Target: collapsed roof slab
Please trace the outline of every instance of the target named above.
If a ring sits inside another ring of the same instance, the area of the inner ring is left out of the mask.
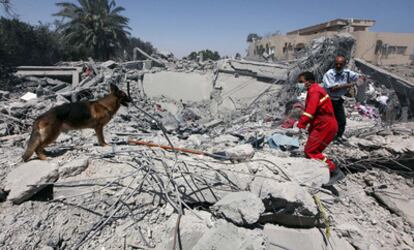
[[[247,76],[240,76],[236,77],[232,75],[228,74],[219,74],[216,83],[216,87],[221,89],[221,97],[224,99],[229,98],[237,103],[242,104],[248,105],[254,100],[262,93],[265,91],[270,92],[279,91],[282,89],[282,85],[278,84],[271,84],[259,81],[256,78]]]
[[[218,68],[219,72],[242,75],[247,76],[256,77],[258,81],[270,82],[274,82],[275,80],[286,81],[287,77],[288,67],[282,64],[266,63],[257,62],[253,61],[241,60],[234,60],[230,59],[228,60],[224,60],[218,64]]]
[[[143,82],[145,93],[151,97],[166,96],[177,101],[181,100],[188,101],[197,101],[208,100],[213,87],[212,80],[213,82],[213,73],[200,74],[193,72],[189,73],[166,71],[162,71],[151,74],[146,74]]]
[[[81,71],[82,73],[82,68],[80,67],[58,66],[18,66],[17,69],[16,75],[21,76],[49,76],[47,77],[53,76],[57,77],[62,76],[71,76],[72,78],[72,86],[77,86],[79,83],[79,78]]]

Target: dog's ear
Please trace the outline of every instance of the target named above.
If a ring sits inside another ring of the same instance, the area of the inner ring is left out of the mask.
[[[110,84],[110,89],[111,93],[115,93],[120,90],[119,89],[115,84]]]

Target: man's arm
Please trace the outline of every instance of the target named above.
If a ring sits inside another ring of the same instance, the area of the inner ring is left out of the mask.
[[[358,80],[358,78],[365,78],[365,76],[356,72],[350,70],[346,72],[349,74],[349,82],[346,84],[337,85],[331,88],[332,91],[336,91],[340,89],[349,88],[353,86],[355,84],[351,82],[354,82]]]
[[[334,91],[338,91],[340,89],[349,88],[353,86],[353,83],[346,83],[348,84],[344,84],[333,86],[335,87],[330,88],[330,90]]]

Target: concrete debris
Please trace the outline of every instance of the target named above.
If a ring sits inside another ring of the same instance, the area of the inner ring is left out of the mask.
[[[34,99],[38,98],[36,97],[38,96],[34,93],[28,92],[22,96],[21,99],[27,101]]]
[[[252,230],[234,226],[233,224],[223,221],[218,221],[215,226],[203,234],[203,235],[194,247],[195,250],[222,249],[259,250],[265,249],[265,238],[262,231],[258,229],[254,229]]]
[[[413,205],[414,207],[414,201],[409,197],[405,197],[400,195],[399,194],[397,198],[394,194],[392,194],[378,190],[373,192],[374,197],[379,200],[380,203],[387,207],[390,211],[403,217],[413,226],[414,226],[414,215],[412,211]]]
[[[261,216],[260,221],[263,223],[270,222],[292,227],[312,227],[316,225],[318,210],[312,196],[296,183],[290,182],[280,183],[267,179],[258,178],[253,181],[250,186],[251,191],[262,199],[265,206],[266,213]]]
[[[295,83],[299,74],[304,71],[309,71],[314,73],[317,82],[321,82],[323,76],[326,71],[333,67],[334,61],[336,55],[343,55],[347,58],[351,58],[352,50],[355,43],[355,39],[350,34],[346,33],[340,33],[332,37],[320,37],[313,40],[311,45],[309,49],[289,70],[289,82]]]
[[[229,221],[237,225],[251,225],[256,223],[259,219],[260,215],[264,212],[265,208],[263,204],[262,200],[252,193],[248,192],[236,192],[227,195],[220,200],[212,207],[212,213],[218,217],[224,218]]]
[[[355,248],[345,240],[339,237],[335,234],[328,238],[316,228],[310,229],[293,229],[272,225],[266,224],[263,231],[265,235],[266,239],[266,249],[272,250],[289,249],[303,249],[304,247],[307,249],[340,250],[352,250]]]
[[[110,69],[114,68],[117,64],[116,62],[112,60],[109,60],[100,64],[100,67],[106,68],[110,68]]]
[[[254,157],[255,152],[251,144],[242,144],[244,145],[239,145],[232,148],[227,149],[225,152],[227,157],[233,161],[242,162],[240,161],[245,161],[250,159]]]
[[[202,218],[201,220],[193,214],[189,213],[181,217],[179,227],[180,232],[179,239],[180,244],[182,249],[194,249],[194,247],[211,226],[212,222],[210,218],[211,214],[203,211],[199,211],[196,215]],[[159,229],[165,231],[164,237],[168,239],[156,248],[158,249],[173,249],[173,244],[175,235],[176,223],[179,215],[175,214],[167,221],[167,229]]]
[[[349,242],[358,249],[369,249],[369,244],[367,244],[364,240],[364,234],[358,226],[348,223],[345,223],[338,225],[335,229],[339,236],[349,239]]]
[[[316,39],[299,59],[290,62],[264,63],[245,60],[222,59],[218,61],[177,59],[171,53],[143,54],[147,60],[93,62],[92,58],[86,62],[61,63],[54,67],[19,67],[21,82],[11,92],[0,91],[0,245],[1,249],[39,248],[68,249],[152,249],[196,249],[302,249],[381,249],[414,249],[413,232],[412,192],[414,129],[407,96],[402,99],[400,91],[380,82],[374,75],[360,85],[357,99],[346,98],[347,128],[345,135],[348,139],[344,144],[332,143],[325,151],[347,174],[346,178],[335,185],[341,196],[335,197],[321,186],[329,181],[329,170],[324,162],[305,158],[302,151],[307,136],[293,127],[303,110],[305,94],[294,86],[298,72],[311,70],[319,77],[329,68],[338,52],[350,56],[354,42],[347,34]],[[33,160],[26,163],[19,162],[35,118],[59,104],[100,98],[107,94],[111,83],[128,92],[134,101],[128,108],[122,107],[103,130],[109,147],[97,146],[93,130],[72,131],[62,134],[47,149],[48,161]],[[55,79],[57,72],[72,77],[71,83]],[[322,214],[313,199],[314,194],[319,197],[326,211]],[[30,91],[37,98],[25,101],[19,98]],[[361,71],[367,71],[370,65],[361,62]],[[332,235],[328,238],[324,233],[328,225]],[[322,215],[328,215],[329,222],[321,220]],[[164,149],[149,145],[165,145]]]
[[[10,192],[6,198],[16,204],[19,204],[31,198],[35,194],[47,186],[42,183],[48,183],[53,182],[58,179],[57,163],[35,160],[28,162],[23,164],[16,168],[8,174],[5,180],[5,191]]]
[[[89,158],[82,157],[69,162],[60,167],[59,168],[59,175],[61,178],[79,175],[79,174],[87,168],[89,164]]]

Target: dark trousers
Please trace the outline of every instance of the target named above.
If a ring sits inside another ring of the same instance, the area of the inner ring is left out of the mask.
[[[343,105],[344,101],[341,97],[339,100],[332,100],[333,109],[334,109],[335,116],[338,126],[338,131],[336,136],[338,137],[342,137],[345,130],[346,122],[346,117],[345,110]]]

